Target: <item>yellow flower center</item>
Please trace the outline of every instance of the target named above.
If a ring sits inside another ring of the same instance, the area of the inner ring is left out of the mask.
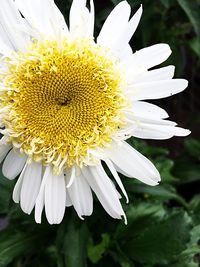
[[[4,126],[9,134],[9,141],[20,148],[22,152],[27,154],[33,160],[40,161],[45,165],[50,163],[54,165],[54,169],[57,173],[62,169],[75,164],[82,165],[87,160],[92,160],[89,151],[98,147],[102,147],[112,141],[111,137],[113,133],[123,125],[123,114],[122,109],[125,104],[125,100],[122,94],[121,89],[122,78],[119,70],[115,67],[120,64],[109,56],[107,51],[101,48],[90,40],[65,40],[60,45],[55,41],[35,41],[25,53],[16,53],[11,58],[6,58],[6,63],[8,70],[3,78],[4,84],[7,89],[0,97],[0,107],[7,111],[3,117]]]

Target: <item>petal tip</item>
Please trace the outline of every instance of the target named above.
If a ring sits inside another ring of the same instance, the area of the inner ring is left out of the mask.
[[[125,214],[125,212],[122,216],[124,220],[124,224],[127,225],[128,223],[127,218]]]
[[[39,218],[35,216],[35,221],[37,224],[41,224],[41,218]]]
[[[189,129],[188,129],[184,129],[183,136],[187,136],[192,133],[191,132]]]
[[[141,15],[143,11],[143,5],[141,4],[139,9],[137,10],[140,11]]]
[[[186,89],[187,88],[189,83],[188,80],[184,79],[182,79],[183,83],[183,85],[184,89],[182,90]]]

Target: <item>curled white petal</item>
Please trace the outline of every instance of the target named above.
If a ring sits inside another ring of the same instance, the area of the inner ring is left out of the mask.
[[[10,54],[9,48],[10,50],[16,51],[21,50],[25,50],[30,43],[30,38],[25,34],[15,29],[14,25],[23,25],[24,23],[23,19],[16,6],[13,2],[12,0],[1,0],[0,19],[0,43],[2,43],[2,50],[3,54],[7,55]]]
[[[31,164],[27,164],[26,169],[25,167],[24,175],[21,187],[20,198],[20,204],[22,209],[25,213],[30,214],[33,209],[35,205],[36,199],[38,195],[41,183],[42,170],[42,166],[41,163],[33,162],[29,163]]]
[[[126,223],[126,218],[120,202],[119,199],[119,195],[116,189],[110,179],[105,172],[102,166],[98,164],[98,166],[83,167],[82,171],[85,177],[92,189],[95,193],[102,205],[109,215],[114,218],[121,219],[121,217],[124,217]]]
[[[33,29],[36,29],[39,34],[40,35],[50,37],[57,37],[57,38],[62,34],[66,36],[67,34],[68,36],[68,29],[63,16],[55,4],[53,0],[42,0],[44,1],[37,0],[31,1],[33,0],[15,0],[15,2],[18,8],[28,22],[29,22]]]
[[[122,140],[121,145],[113,145],[111,149],[107,149],[109,150],[107,152],[110,158],[113,162],[118,168],[118,170],[122,170],[125,175],[129,177],[133,177],[147,184],[152,185],[152,186],[157,185],[160,180],[160,175],[159,173],[153,164],[146,158],[125,142],[123,141]]]
[[[27,156],[20,154],[19,151],[12,149],[8,154],[5,159],[2,168],[2,172],[4,176],[11,180],[17,177],[21,172],[26,162],[27,158]]]
[[[66,187],[65,183],[64,174],[62,173],[58,176],[53,173],[53,169],[51,167],[50,169],[47,178],[45,186],[45,199],[44,197],[45,203],[45,210],[47,219],[50,224],[58,224],[62,221],[64,214],[65,210],[66,196]]]
[[[111,172],[120,188],[124,195],[126,199],[127,204],[129,201],[128,196],[124,187],[118,174],[114,166],[110,160],[106,159],[104,159],[105,162]]]
[[[44,198],[45,192],[45,186],[48,180],[48,178],[51,172],[51,166],[47,166],[45,169],[41,184],[40,189],[38,195],[36,199],[35,210],[35,219],[36,223],[41,223],[41,217],[44,206],[44,202],[45,202]]]
[[[18,179],[16,184],[15,185],[13,192],[13,199],[15,203],[19,203],[20,201],[20,196],[22,184],[24,176],[24,173],[26,169],[27,163],[26,163]]]
[[[82,216],[90,216],[93,210],[93,199],[91,190],[89,185],[85,178],[81,172],[81,170],[77,168],[74,181],[72,185],[68,188],[67,189],[69,195],[72,203],[78,215],[82,220],[83,218]]]
[[[0,144],[0,163],[1,163],[9,151],[12,147],[12,145],[8,144]]]

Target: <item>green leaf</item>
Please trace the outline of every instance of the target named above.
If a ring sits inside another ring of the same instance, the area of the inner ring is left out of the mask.
[[[23,256],[25,252],[29,252],[30,253],[32,249],[37,247],[38,241],[38,235],[28,234],[20,232],[16,233],[14,233],[10,231],[5,231],[2,235],[1,233],[0,242],[0,267],[4,267],[6,266],[13,261],[13,259],[20,255]]]
[[[195,195],[192,200],[191,200],[189,204],[189,208],[192,212],[191,217],[192,215],[194,225],[196,225],[200,224],[200,194],[196,195]]]
[[[77,216],[77,214],[72,215],[74,216],[68,216],[68,217],[65,223],[66,223],[66,229],[64,225],[64,227],[63,236],[60,236],[60,241],[62,245],[62,252],[64,256],[65,265],[68,267],[84,267],[86,266],[87,250],[87,245],[89,234],[86,222],[81,221]]]
[[[192,245],[198,245],[199,251],[198,253],[200,253],[200,245],[198,244],[200,239],[200,224],[196,226],[192,229],[191,234],[191,240],[189,246]]]
[[[199,265],[197,259],[195,259],[195,255],[196,255],[200,254],[200,245],[198,244],[200,237],[200,225],[197,225],[191,230],[190,235],[190,241],[187,245],[187,249],[186,249],[179,255],[178,259],[178,263],[177,263],[171,267],[198,267]],[[184,264],[184,265],[181,264],[185,263]]]
[[[144,197],[147,198],[154,197],[154,199],[167,200],[176,200],[176,201],[184,206],[187,206],[187,204],[183,198],[177,194],[177,193],[174,187],[168,184],[165,184],[154,187],[151,187],[147,185],[141,184],[137,184],[130,180],[126,180],[124,184],[125,184],[128,191],[131,192],[139,194],[144,194]]]
[[[185,146],[186,150],[189,154],[190,155],[195,158],[200,160],[200,141],[196,139],[192,138],[189,138],[185,140]]]
[[[187,214],[182,211],[177,211],[163,217],[162,219],[158,219],[157,220],[155,216],[151,216],[151,224],[150,222],[143,224],[142,229],[135,229],[132,224],[134,235],[130,231],[129,234],[123,242],[122,249],[127,256],[136,261],[143,264],[159,264],[159,266],[163,264],[168,264],[176,258],[186,247],[187,242],[189,242],[190,219]]]
[[[189,44],[191,48],[196,54],[199,58],[200,56],[200,38],[199,38],[196,37],[192,39],[189,43]]]
[[[89,245],[88,250],[88,256],[92,263],[96,263],[101,259],[103,255],[106,251],[109,246],[110,242],[110,236],[107,234],[102,234],[102,240],[99,244],[95,245],[93,245],[93,243]]]
[[[170,0],[160,0],[161,2],[165,7],[165,8],[169,8],[170,6]]]
[[[176,179],[172,174],[172,170],[174,166],[174,162],[172,160],[168,159],[159,159],[161,160],[155,162],[157,163],[155,164],[161,176],[162,180],[162,181],[167,182],[177,181],[176,180]]]
[[[11,181],[2,177],[0,177],[0,214],[8,213],[9,211],[9,206],[12,196],[13,185],[13,181]]]
[[[119,240],[123,240],[125,236],[129,236],[129,232],[133,235],[137,235],[137,231],[138,232],[142,231],[145,226],[152,222],[152,220],[163,217],[165,213],[165,211],[162,205],[161,204],[152,202],[153,203],[143,203],[145,202],[137,203],[135,201],[134,206],[130,205],[126,213],[127,217],[128,223],[127,225],[119,224],[117,228],[117,230],[115,234],[115,239]],[[131,230],[134,229],[134,231]]]
[[[120,3],[122,1],[120,0],[110,0],[110,3],[111,1],[114,5],[114,6]]]
[[[169,152],[166,148],[158,147],[154,147],[148,144],[144,141],[131,137],[127,141],[131,146],[142,153],[142,154],[147,155],[151,157],[160,156],[165,156],[169,154]]]
[[[113,259],[114,257],[115,261],[119,263],[121,267],[135,267],[135,266],[132,260],[129,259],[120,248],[121,247],[117,246],[117,250],[116,251],[112,251]]]
[[[179,177],[179,181],[181,184],[185,184],[193,182],[198,181],[200,180],[200,167],[199,163],[196,163],[196,164],[191,161],[190,162],[188,165],[188,160],[184,161],[186,160],[178,162],[177,160],[175,171],[174,169],[174,173],[176,174],[176,177]]]
[[[188,17],[190,21],[193,26],[196,33],[199,39],[200,37],[200,22],[199,9],[198,5],[196,1],[186,0],[177,0],[179,4],[184,11]]]
[[[165,200],[172,199],[177,199],[178,197],[173,187],[169,185],[160,185],[156,187],[151,187],[147,185],[142,184],[138,184],[134,183],[130,180],[124,182],[128,191],[135,193],[144,194],[147,199],[150,196],[158,196]]]

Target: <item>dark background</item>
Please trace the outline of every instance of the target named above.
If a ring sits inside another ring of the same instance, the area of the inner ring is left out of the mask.
[[[153,102],[167,110],[170,115],[170,119],[178,122],[181,127],[189,128],[192,132],[191,136],[184,138],[177,137],[164,141],[143,141],[130,138],[129,143],[154,162],[161,174],[162,182],[158,187],[150,187],[142,184],[132,179],[122,178],[130,199],[128,206],[122,198],[122,202],[128,218],[128,225],[124,226],[123,221],[114,220],[107,215],[99,203],[95,201],[93,215],[83,221],[79,220],[72,207],[68,208],[62,224],[58,226],[52,226],[48,225],[44,216],[42,225],[37,225],[34,221],[34,216],[25,215],[12,200],[12,192],[15,181],[7,181],[1,174],[0,185],[0,267],[55,267],[84,267],[88,266],[107,267],[115,266],[120,267],[198,267],[200,255],[200,141],[200,33],[200,0],[129,0],[130,4],[134,13],[142,2],[144,11],[139,27],[131,41],[133,51],[161,42],[168,43],[171,47],[173,52],[170,58],[164,65],[172,64],[176,66],[176,77],[186,78],[189,82],[189,86],[186,91],[170,98]],[[109,13],[119,1],[115,0],[95,0],[96,18],[95,36],[97,36],[103,22]],[[55,0],[68,22],[68,15],[71,1],[63,0]]]

